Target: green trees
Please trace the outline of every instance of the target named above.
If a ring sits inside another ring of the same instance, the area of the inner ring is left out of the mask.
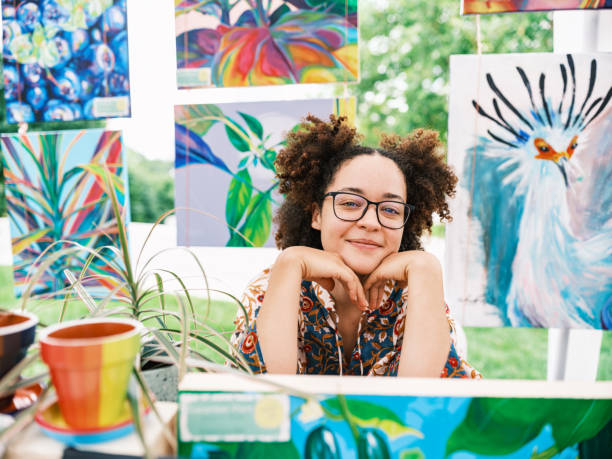
[[[392,132],[402,135],[418,127],[428,127],[440,131],[445,141],[447,131],[449,79],[449,56],[453,54],[465,54],[476,53],[476,16],[459,16],[460,0],[412,0],[408,2],[385,0],[366,0],[359,3],[361,81],[352,91],[358,102],[358,124],[367,144],[376,144],[380,132]],[[540,52],[552,52],[552,16],[548,13],[517,13],[481,16],[483,53]]]

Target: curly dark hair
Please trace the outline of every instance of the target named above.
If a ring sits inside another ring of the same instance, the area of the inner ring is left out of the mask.
[[[407,201],[415,206],[404,228],[399,251],[422,250],[420,238],[425,230],[431,231],[433,212],[437,212],[441,219],[448,221],[452,220],[445,197],[454,195],[457,177],[444,161],[442,144],[436,131],[418,128],[405,137],[394,135],[383,135],[380,144],[380,149],[359,145],[361,137],[345,118],[331,115],[328,123],[312,115],[308,115],[297,130],[288,134],[286,145],[279,153],[275,162],[280,192],[286,197],[276,214],[274,220],[278,227],[275,237],[277,248],[282,249],[298,245],[322,249],[320,231],[311,227],[313,204],[322,205],[325,191],[337,171],[343,163],[357,156],[379,154],[394,161],[404,174],[407,192]]]

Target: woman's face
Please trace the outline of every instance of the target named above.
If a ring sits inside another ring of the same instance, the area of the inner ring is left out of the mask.
[[[387,255],[399,251],[404,228],[390,230],[380,224],[376,215],[376,206],[370,204],[365,215],[358,221],[343,221],[335,216],[333,208],[333,198],[329,196],[324,199],[321,209],[315,205],[312,221],[312,227],[321,231],[321,239],[323,250],[338,253],[346,264],[358,275],[369,275]],[[394,161],[378,154],[362,155],[352,158],[341,165],[324,193],[343,191],[359,194],[372,201],[392,200],[406,202],[406,188],[404,175]]]

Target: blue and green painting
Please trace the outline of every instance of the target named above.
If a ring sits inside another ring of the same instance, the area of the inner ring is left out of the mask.
[[[308,113],[325,119],[331,114],[343,114],[353,121],[355,109],[354,99],[344,99],[316,99],[292,101],[175,106],[175,201],[177,210],[177,232],[179,245],[205,246],[273,247],[274,235],[272,229],[273,213],[281,198],[277,191],[278,182],[275,176],[274,160],[285,143],[285,135],[297,126]]]
[[[435,458],[464,459],[472,458],[539,459],[575,459],[579,453],[582,459],[596,458],[610,446],[612,439],[612,400],[516,398],[486,398],[429,396],[335,395],[308,401],[291,395],[289,405],[290,435],[287,441],[277,442],[212,442],[200,441],[192,435],[190,423],[179,412],[179,456],[188,458],[233,458],[258,457],[292,459],[338,458],[349,459],[414,459]],[[260,435],[265,434],[265,427],[272,432],[277,426],[273,420],[280,420],[283,414],[268,402],[265,410],[266,416],[258,416],[257,408],[250,417],[252,424],[258,424]],[[195,424],[208,422],[201,416],[193,416],[193,429],[199,429]],[[226,393],[217,395],[228,397]]]
[[[126,116],[130,116],[130,95],[128,53],[126,0],[2,0],[4,97],[6,104],[6,119],[8,123],[87,120]]]

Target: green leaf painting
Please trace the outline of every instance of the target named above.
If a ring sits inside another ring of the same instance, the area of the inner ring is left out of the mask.
[[[26,135],[6,135],[1,137],[7,205],[12,241],[15,290],[18,296],[23,293],[29,275],[43,259],[54,259],[34,286],[33,293],[51,293],[60,291],[67,283],[63,272],[67,269],[78,275],[89,255],[89,251],[108,245],[117,246],[117,223],[111,210],[111,203],[104,184],[105,167],[110,170],[112,183],[121,205],[126,206],[126,169],[123,163],[123,150],[120,132],[97,130],[82,131],[64,131],[60,133],[34,133]],[[116,271],[112,263],[106,263],[97,258],[92,261],[90,266],[93,271],[110,279]],[[84,248],[79,254],[63,255],[59,252],[71,243],[78,243]]]
[[[612,400],[550,399],[525,399],[480,398],[472,400],[465,418],[450,436],[446,448],[447,456],[459,450],[486,455],[505,455],[516,451],[537,437],[545,426],[551,426],[555,445],[548,450],[555,454],[570,446],[595,436],[612,418]]]
[[[176,207],[183,209],[177,212],[178,234],[179,244],[192,245],[251,247],[273,246],[274,234],[272,223],[275,208],[280,204],[282,197],[278,194],[274,163],[278,154],[285,144],[285,135],[296,127],[309,112],[326,120],[332,113],[345,115],[354,120],[354,100],[313,99],[295,101],[175,106],[175,127]]]

